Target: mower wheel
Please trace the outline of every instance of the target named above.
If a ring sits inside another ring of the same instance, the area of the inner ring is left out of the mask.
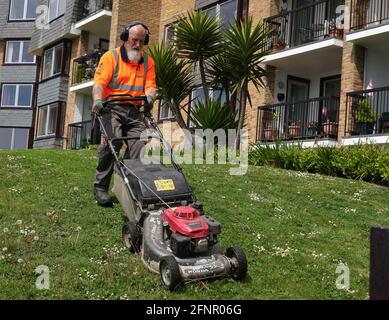
[[[139,231],[137,227],[134,223],[127,222],[123,225],[122,230],[122,237],[124,244],[128,250],[132,253],[138,253],[140,250],[142,239],[141,234]]]
[[[173,291],[177,288],[181,281],[181,276],[178,264],[174,257],[172,256],[166,256],[161,259],[159,266],[159,269],[161,280],[164,286],[171,291]]]
[[[228,247],[225,254],[230,260],[231,264],[231,277],[236,280],[242,280],[245,276],[247,272],[247,260],[246,256],[244,252],[241,248],[237,247]]]

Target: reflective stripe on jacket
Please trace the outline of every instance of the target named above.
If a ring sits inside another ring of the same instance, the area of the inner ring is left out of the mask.
[[[120,48],[115,49],[107,52],[102,56],[100,60],[94,76],[94,84],[100,84],[104,89],[103,99],[112,94],[130,94],[133,96],[137,96],[144,95],[146,90],[150,88],[156,88],[154,60],[145,53],[143,57],[144,63],[123,62],[120,53]]]

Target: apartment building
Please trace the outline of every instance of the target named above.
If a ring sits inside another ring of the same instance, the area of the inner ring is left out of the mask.
[[[0,3],[0,149],[26,149],[32,147],[33,139],[33,122],[35,106],[35,98],[37,90],[37,72],[40,59],[30,54],[28,50],[31,39],[31,32],[35,23],[35,11],[37,0],[1,0]]]
[[[38,85],[37,108],[35,123],[34,148],[81,148],[88,144],[99,142],[99,130],[92,127],[91,119],[93,76],[100,58],[105,51],[115,48],[120,43],[119,36],[124,26],[131,20],[143,20],[148,24],[151,33],[158,40],[158,25],[161,5],[159,1],[89,0],[85,1],[77,0],[41,0],[39,5],[46,5],[48,9],[48,17],[45,27],[41,28],[36,27],[32,32],[30,50],[35,55],[42,57],[42,67]]]
[[[323,0],[319,1],[297,0],[292,1],[281,0],[264,19],[265,24],[274,28],[268,47],[270,54],[266,56],[264,62],[270,73],[268,78],[269,94],[266,101],[256,111],[258,116],[252,115],[257,120],[255,140],[265,142],[277,140],[294,141],[298,140],[309,146],[317,142],[324,145],[353,145],[361,140],[376,143],[387,143],[389,136],[389,63],[386,58],[389,52],[389,2],[384,0]]]
[[[1,106],[0,121],[0,130],[25,128],[26,124],[18,122],[11,125],[11,119],[24,119],[29,111],[32,122],[28,126],[31,137],[30,145],[36,148],[79,148],[99,141],[99,131],[92,129],[90,115],[92,102],[91,98],[94,71],[102,54],[120,44],[119,35],[122,29],[130,20],[143,20],[151,30],[151,42],[168,41],[175,22],[189,10],[205,10],[224,20],[225,28],[231,20],[252,16],[255,22],[262,21],[272,32],[266,43],[268,53],[263,62],[268,74],[265,80],[265,86],[258,94],[254,88],[250,88],[253,107],[247,109],[246,122],[250,140],[270,143],[276,140],[289,141],[302,141],[307,147],[317,142],[325,145],[354,144],[361,138],[378,143],[385,143],[389,137],[389,62],[385,58],[389,52],[389,3],[385,0],[160,0],[135,1],[131,0],[0,0],[2,6],[8,13],[13,3],[23,2],[23,18],[33,4],[46,7],[47,18],[43,27],[29,21],[19,22],[18,32],[27,26],[24,34],[16,35],[14,24],[2,10],[0,23],[8,26],[9,32],[1,31],[0,42],[0,55],[6,56],[6,39],[30,39],[29,48],[35,64],[24,65],[3,63],[0,76],[2,86],[11,83],[35,83],[30,109],[26,110],[20,106]],[[160,123],[169,121],[177,127],[170,110],[163,106],[157,106],[154,114]],[[27,71],[13,72],[10,68],[35,68],[33,80],[19,78],[27,75]],[[196,86],[189,100],[201,100],[202,89]],[[188,121],[187,114],[194,106],[189,103],[182,116]],[[215,97],[219,93],[216,87],[209,93]]]

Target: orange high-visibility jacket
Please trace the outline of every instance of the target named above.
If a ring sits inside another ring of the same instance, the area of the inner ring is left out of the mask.
[[[103,98],[113,94],[129,94],[133,96],[137,96],[144,95],[146,90],[150,88],[156,88],[156,78],[155,73],[154,60],[145,53],[143,57],[143,63],[124,62],[121,57],[120,51],[120,47],[105,53],[100,60],[94,76],[94,84],[100,84],[104,89]]]

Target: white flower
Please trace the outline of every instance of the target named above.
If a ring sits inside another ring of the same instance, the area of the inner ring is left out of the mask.
[[[257,201],[257,202],[262,200],[262,197],[255,193],[256,192],[253,192],[249,193],[249,196],[252,201]]]
[[[23,263],[24,262],[23,259],[20,258],[16,261],[19,263]]]
[[[33,241],[38,241],[39,240],[39,236],[34,236]]]
[[[82,229],[79,225],[76,229],[77,232],[80,232]]]
[[[21,225],[23,223],[22,220],[17,220],[16,223],[17,225]]]
[[[5,252],[9,249],[7,247],[3,247],[2,250],[4,252]]]
[[[4,228],[3,231],[5,233],[6,233],[10,230],[8,228]]]

